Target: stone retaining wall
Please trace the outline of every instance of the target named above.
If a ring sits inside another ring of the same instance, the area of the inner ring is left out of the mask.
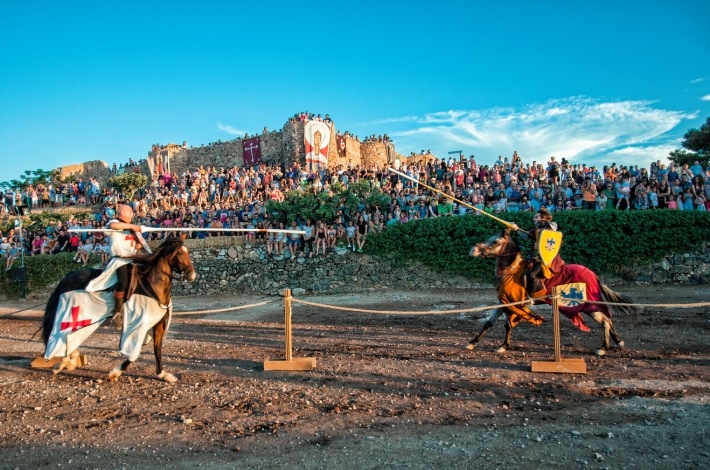
[[[302,289],[301,293],[342,293],[363,291],[371,289],[395,289],[412,290],[492,287],[492,285],[468,280],[459,276],[444,275],[434,272],[422,265],[414,263],[410,266],[392,266],[389,261],[339,248],[334,253],[321,258],[297,258],[295,261],[283,256],[268,257],[263,248],[243,246],[243,241],[235,237],[237,246],[226,246],[217,238],[204,240],[188,241],[198,277],[194,283],[175,282],[174,295],[191,295],[256,293],[276,296],[283,288]],[[706,244],[703,249],[695,253],[679,254],[665,258],[662,262],[629,274],[637,283],[669,283],[702,284],[710,283],[710,244]],[[620,279],[604,279],[606,283],[614,284],[625,282]]]
[[[702,249],[694,253],[677,254],[664,258],[661,262],[639,270],[635,275],[635,281],[639,283],[652,283],[656,284],[667,283],[681,283],[704,284],[710,283],[710,243],[706,243]]]

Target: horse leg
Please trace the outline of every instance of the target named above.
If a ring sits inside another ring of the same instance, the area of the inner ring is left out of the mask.
[[[113,381],[118,379],[122,374],[132,363],[133,362],[127,359],[120,366],[113,369],[109,372],[108,379],[109,381]]]
[[[175,383],[179,380],[172,374],[167,372],[162,369],[162,342],[166,332],[168,315],[166,314],[164,318],[153,328],[154,344],[154,351],[156,362],[156,373],[160,379],[162,379],[169,383]]]
[[[625,345],[623,340],[620,337],[616,331],[612,321],[611,318],[608,318],[608,321],[610,329],[610,333],[612,338],[616,344],[619,349],[623,349]]]
[[[53,371],[53,374],[56,375],[64,369],[68,371],[72,371],[76,369],[79,365],[79,353],[76,349],[68,356],[62,358],[61,362],[57,365]]]
[[[492,327],[496,320],[500,317],[503,312],[501,308],[495,310],[485,323],[482,330],[480,332],[475,338],[470,341],[466,348],[470,350],[474,349],[476,345],[487,331]]]
[[[498,353],[502,353],[511,348],[511,341],[512,329],[513,327],[510,321],[510,317],[506,319],[505,330],[506,330],[504,343],[495,351]]]
[[[607,350],[611,349],[611,340],[610,342],[611,337],[620,349],[624,347],[624,343],[618,335],[614,327],[611,319],[602,312],[597,311],[588,314],[590,317],[602,325],[604,331],[603,340],[603,344],[600,348],[596,350],[596,354],[600,356],[604,356]]]

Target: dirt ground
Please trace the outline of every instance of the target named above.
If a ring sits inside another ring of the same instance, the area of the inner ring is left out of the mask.
[[[599,326],[588,321],[593,332],[584,334],[562,319],[562,356],[586,359],[587,375],[531,373],[531,362],[553,356],[551,320],[537,327],[522,325],[513,330],[514,349],[500,355],[494,351],[503,339],[503,321],[499,321],[473,352],[463,348],[482,326],[486,312],[436,315],[386,315],[338,311],[294,304],[294,357],[316,357],[317,369],[305,372],[264,372],[263,359],[284,357],[283,307],[281,300],[263,307],[207,315],[176,315],[164,348],[165,367],[180,379],[173,386],[155,378],[152,348],[147,345],[139,361],[116,382],[107,382],[107,372],[119,362],[117,332],[103,326],[82,348],[91,361],[83,369],[54,376],[49,370],[29,369],[29,361],[44,352],[40,341],[30,339],[38,327],[40,311],[34,309],[0,318],[0,468],[195,468],[427,468],[709,468],[710,383],[709,308],[647,308],[636,318],[617,316],[614,322],[627,347],[599,358],[592,353],[601,343]],[[457,309],[496,304],[493,288],[473,291],[407,292],[388,291],[338,296],[308,296],[305,301],[378,310],[416,311]],[[682,304],[708,301],[708,286],[614,286],[640,303]],[[174,298],[176,312],[223,308],[274,299],[241,297]],[[0,302],[0,316],[45,300],[29,299],[25,302]],[[550,320],[551,308],[542,305],[534,308]]]

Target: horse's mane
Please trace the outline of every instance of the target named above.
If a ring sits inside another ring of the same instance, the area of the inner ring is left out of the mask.
[[[152,254],[139,254],[129,258],[134,261],[138,274],[146,274],[152,270],[158,263],[160,259],[170,256],[185,245],[182,238],[178,237],[170,237],[163,242]]]
[[[512,228],[508,227],[504,229],[503,229],[501,233],[501,237],[505,237],[509,239],[508,240],[509,251],[514,251],[518,250],[518,244],[514,236],[513,236],[515,231]]]

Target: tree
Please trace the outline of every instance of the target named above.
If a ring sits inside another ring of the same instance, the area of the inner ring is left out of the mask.
[[[125,200],[130,201],[137,190],[146,185],[148,181],[145,175],[137,173],[126,173],[109,178],[107,185],[124,194]]]
[[[330,192],[323,191],[315,194],[310,183],[301,191],[291,191],[287,193],[283,202],[279,202],[271,200],[266,203],[266,210],[272,220],[288,223],[296,220],[303,221],[309,218],[314,221],[321,220],[329,223],[335,219],[339,210],[347,217],[351,217],[364,207],[373,208],[378,206],[383,213],[390,203],[390,197],[384,194],[377,188],[371,189],[368,182],[363,181],[351,183],[346,189],[339,181],[331,186]]]
[[[677,149],[669,153],[669,160],[681,165],[687,164],[692,166],[697,159],[703,168],[707,167],[710,157],[710,117],[708,117],[705,123],[698,129],[690,129],[685,133],[683,142],[681,144],[684,148],[690,150]]]
[[[15,190],[20,190],[30,185],[36,186],[41,184],[46,186],[52,182],[56,175],[56,170],[51,171],[47,171],[40,169],[35,170],[25,170],[19,179],[15,179],[8,181],[4,181],[0,183],[0,187],[7,189],[8,188]]]

